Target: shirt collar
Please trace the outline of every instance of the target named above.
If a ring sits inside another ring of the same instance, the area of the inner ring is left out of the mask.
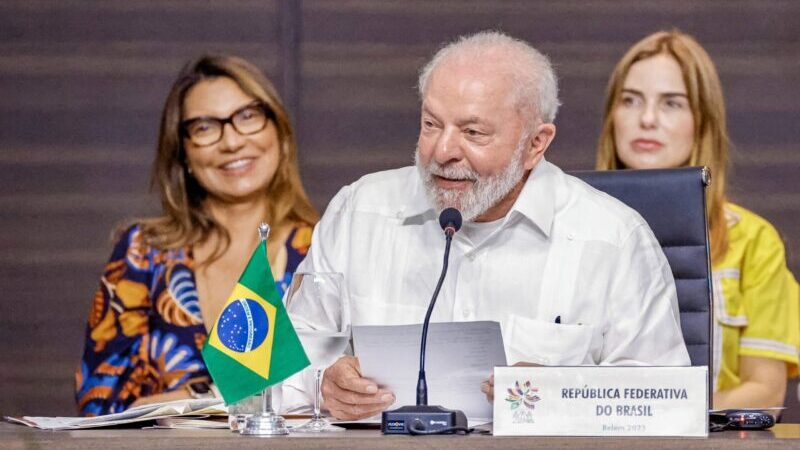
[[[409,194],[406,202],[403,206],[402,204],[397,216],[408,218],[422,215],[426,215],[435,217],[436,213],[435,209],[426,195],[424,184],[420,177],[418,169],[414,167],[413,177],[415,182],[409,183]]]
[[[543,158],[530,173],[520,194],[509,213],[509,216],[513,214],[520,214],[528,219],[549,238],[551,232],[555,209],[555,193],[558,169]]]
[[[520,194],[506,217],[508,218],[515,214],[519,214],[527,218],[549,238],[551,232],[555,206],[555,188],[557,169],[543,158],[530,173]],[[402,217],[409,218],[417,216],[424,216],[428,219],[436,217],[436,212],[426,195],[424,186],[416,169],[413,175],[418,182],[412,184],[411,192],[406,203],[397,214]]]

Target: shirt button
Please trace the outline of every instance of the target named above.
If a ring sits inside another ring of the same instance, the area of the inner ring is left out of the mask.
[[[573,233],[569,233],[567,236],[568,241],[569,240],[573,240],[574,239],[574,235]]]
[[[466,255],[467,257],[470,261],[474,261],[476,257],[477,256],[473,253],[471,253]]]
[[[463,318],[469,318],[471,314],[471,311],[468,309],[464,309],[463,308],[462,313]]]

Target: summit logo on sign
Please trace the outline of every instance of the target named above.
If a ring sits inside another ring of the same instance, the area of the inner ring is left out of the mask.
[[[538,387],[533,387],[531,381],[527,380],[521,385],[519,381],[515,382],[514,386],[507,389],[508,394],[505,400],[508,404],[511,411],[513,411],[513,423],[534,423],[533,412],[537,402],[541,400]]]

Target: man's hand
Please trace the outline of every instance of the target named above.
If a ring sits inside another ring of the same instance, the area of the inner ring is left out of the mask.
[[[493,403],[493,399],[494,397],[493,393],[494,385],[494,376],[492,373],[488,379],[484,380],[481,384],[481,391],[485,394],[487,399],[489,403]]]
[[[494,393],[494,377],[492,373],[488,379],[484,380],[481,384],[481,390],[486,396],[488,402],[493,403]],[[535,367],[540,367],[543,365],[534,363],[524,362],[519,362],[513,365],[516,367],[524,366]]]
[[[357,358],[350,356],[343,356],[325,371],[321,387],[322,396],[324,400],[324,406],[336,419],[357,420],[372,416],[384,410],[394,403],[395,397],[391,391],[381,389],[372,381],[361,376],[360,367]]]

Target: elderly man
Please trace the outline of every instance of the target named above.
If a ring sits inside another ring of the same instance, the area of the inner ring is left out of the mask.
[[[489,320],[500,322],[510,364],[521,362],[549,365],[605,364],[610,365],[689,365],[689,358],[681,334],[674,283],[668,264],[649,227],[635,211],[563,172],[543,158],[557,131],[553,122],[558,106],[556,77],[547,58],[526,43],[497,32],[484,32],[462,38],[440,50],[421,72],[419,86],[422,105],[415,166],[371,174],[342,189],[331,202],[314,233],[311,249],[299,271],[343,272],[350,295],[353,325],[421,323],[439,274],[444,238],[436,217],[444,207],[458,207],[466,222],[453,239],[449,271],[431,319],[435,322]],[[325,371],[322,387],[325,406],[335,417],[353,419],[374,415],[394,403],[394,396],[360,374],[357,359],[345,355]],[[492,386],[486,382],[482,389],[490,396]]]

